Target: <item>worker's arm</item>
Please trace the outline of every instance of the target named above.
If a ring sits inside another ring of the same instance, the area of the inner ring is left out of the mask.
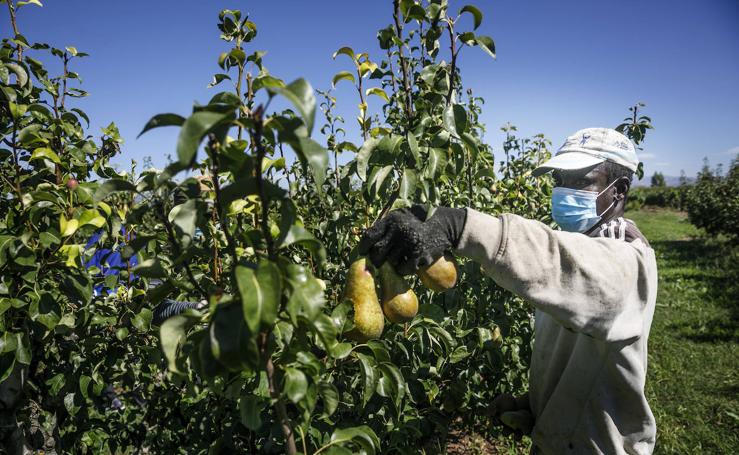
[[[498,218],[486,215],[468,208],[466,223],[457,247],[457,253],[477,261],[499,285],[524,298],[539,309],[549,314],[566,327],[599,339],[611,341],[626,341],[640,336],[643,330],[643,315],[651,294],[656,292],[656,269],[653,252],[641,242],[630,243],[604,238],[591,238],[581,234],[553,230],[542,223],[510,214]]]

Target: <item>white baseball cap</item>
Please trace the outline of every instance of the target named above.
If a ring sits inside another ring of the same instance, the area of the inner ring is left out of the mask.
[[[553,157],[535,169],[533,175],[538,176],[555,169],[569,170],[584,169],[608,161],[619,164],[635,172],[639,164],[639,160],[636,154],[635,146],[628,137],[611,128],[585,128],[569,136]]]

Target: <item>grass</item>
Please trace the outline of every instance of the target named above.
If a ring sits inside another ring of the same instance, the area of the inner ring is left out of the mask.
[[[737,265],[739,251],[725,242],[703,238],[682,213],[665,210],[642,210],[627,213],[627,217],[634,220],[655,249],[659,272],[659,291],[649,344],[649,360],[647,384],[647,398],[657,419],[658,437],[655,453],[673,454],[698,453],[739,453],[739,269]]]

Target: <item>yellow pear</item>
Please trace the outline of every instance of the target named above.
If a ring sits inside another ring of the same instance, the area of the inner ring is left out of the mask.
[[[382,308],[387,319],[394,323],[404,323],[410,321],[417,314],[418,308],[418,299],[414,292],[403,278],[397,274],[390,264],[386,262],[379,268],[379,275],[382,292]]]
[[[365,258],[360,258],[351,264],[348,274],[343,298],[350,300],[354,307],[354,328],[348,335],[356,341],[364,342],[381,336],[384,326],[384,316],[376,293],[374,276],[369,269]]]
[[[454,287],[457,279],[457,272],[455,260],[450,254],[445,254],[432,264],[419,270],[418,275],[424,285],[431,290],[438,292],[444,292]]]

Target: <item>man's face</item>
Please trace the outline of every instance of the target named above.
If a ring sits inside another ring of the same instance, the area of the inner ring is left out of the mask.
[[[603,213],[614,201],[614,196],[625,193],[628,189],[628,182],[624,188],[620,178],[617,183],[608,188],[613,182],[609,181],[607,173],[601,164],[589,168],[574,170],[555,170],[551,173],[554,179],[555,186],[600,193],[609,188],[606,192],[600,195],[597,200],[596,207],[599,214]]]

